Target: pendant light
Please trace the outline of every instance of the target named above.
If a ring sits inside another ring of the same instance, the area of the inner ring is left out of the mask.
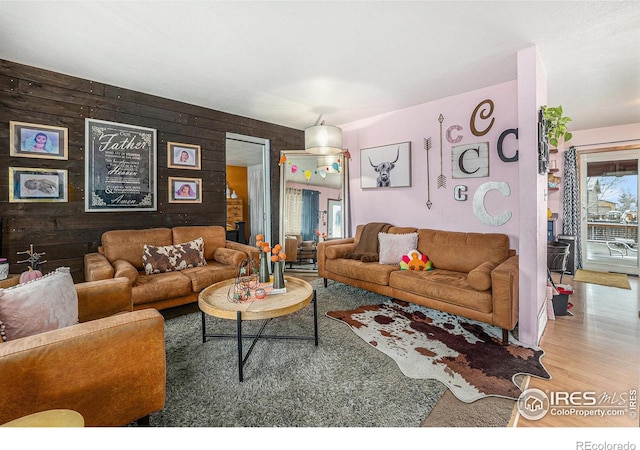
[[[335,155],[343,152],[342,145],[342,131],[339,127],[326,125],[323,124],[310,127],[305,130],[305,151],[312,154],[319,155]]]

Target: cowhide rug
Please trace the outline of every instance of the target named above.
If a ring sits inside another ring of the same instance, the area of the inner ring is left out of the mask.
[[[348,324],[356,334],[375,348],[392,358],[407,377],[419,379],[436,379],[446,385],[459,400],[469,403],[487,396],[492,396],[517,399],[522,392],[515,382],[516,375],[525,374],[547,379],[552,378],[539,359],[545,354],[541,348],[530,348],[510,337],[510,342],[508,346],[501,345],[501,329],[472,320],[397,300],[388,300],[380,304],[363,306],[351,311],[328,311],[327,316]]]

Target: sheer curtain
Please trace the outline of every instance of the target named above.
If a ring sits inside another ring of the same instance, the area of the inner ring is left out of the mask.
[[[247,178],[248,184],[249,227],[250,233],[249,244],[255,245],[255,237],[259,234],[263,233],[264,222],[264,184],[262,166],[252,166],[248,168]]]
[[[564,163],[563,186],[564,193],[563,204],[563,215],[562,228],[565,235],[575,236],[576,265],[576,269],[582,269],[581,223],[580,220],[579,183],[577,157],[577,150],[573,146],[564,152]]]
[[[302,224],[302,189],[286,188],[285,193],[285,210],[286,212],[284,225],[286,234],[301,234]]]
[[[316,236],[314,230],[318,227],[319,211],[319,192],[310,190],[302,189],[302,228],[301,230],[302,240],[315,240]]]

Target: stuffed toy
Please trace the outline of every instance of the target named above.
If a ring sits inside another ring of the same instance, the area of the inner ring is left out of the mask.
[[[415,249],[408,252],[408,254],[403,256],[400,265],[401,270],[416,270],[420,271],[433,269],[431,261],[429,261],[427,256],[422,254]]]

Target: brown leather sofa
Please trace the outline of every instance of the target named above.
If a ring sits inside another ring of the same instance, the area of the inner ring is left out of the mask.
[[[214,283],[236,277],[239,263],[248,257],[257,258],[258,249],[252,246],[226,240],[226,229],[220,226],[181,226],[172,228],[159,228],[136,230],[114,230],[103,233],[102,244],[97,253],[86,254],[84,258],[85,281],[91,281],[121,277],[129,278],[132,288],[133,310],[152,307],[160,310],[189,303],[196,302],[200,291]],[[184,243],[203,237],[206,265],[167,272],[147,275],[143,267],[143,254],[145,245],[166,246]]]
[[[165,405],[166,369],[164,319],[158,311],[149,309],[133,312],[130,283],[124,278],[75,284],[78,295],[79,324],[5,342],[0,341],[0,372],[2,379],[0,391],[0,424],[37,412],[54,409],[69,409],[77,411],[83,416],[86,426],[122,426],[137,421],[148,424],[149,414],[161,410]]]
[[[325,287],[330,279],[394,298],[465,317],[503,328],[503,342],[508,342],[508,331],[513,330],[518,322],[519,284],[518,257],[510,247],[508,235],[496,233],[467,233],[405,227],[390,227],[387,233],[418,233],[417,251],[428,256],[435,270],[426,271],[400,270],[399,265],[383,264],[346,258],[345,255],[355,252],[364,229],[364,225],[358,225],[355,237],[351,238],[321,242],[318,246],[318,275],[324,278]]]

